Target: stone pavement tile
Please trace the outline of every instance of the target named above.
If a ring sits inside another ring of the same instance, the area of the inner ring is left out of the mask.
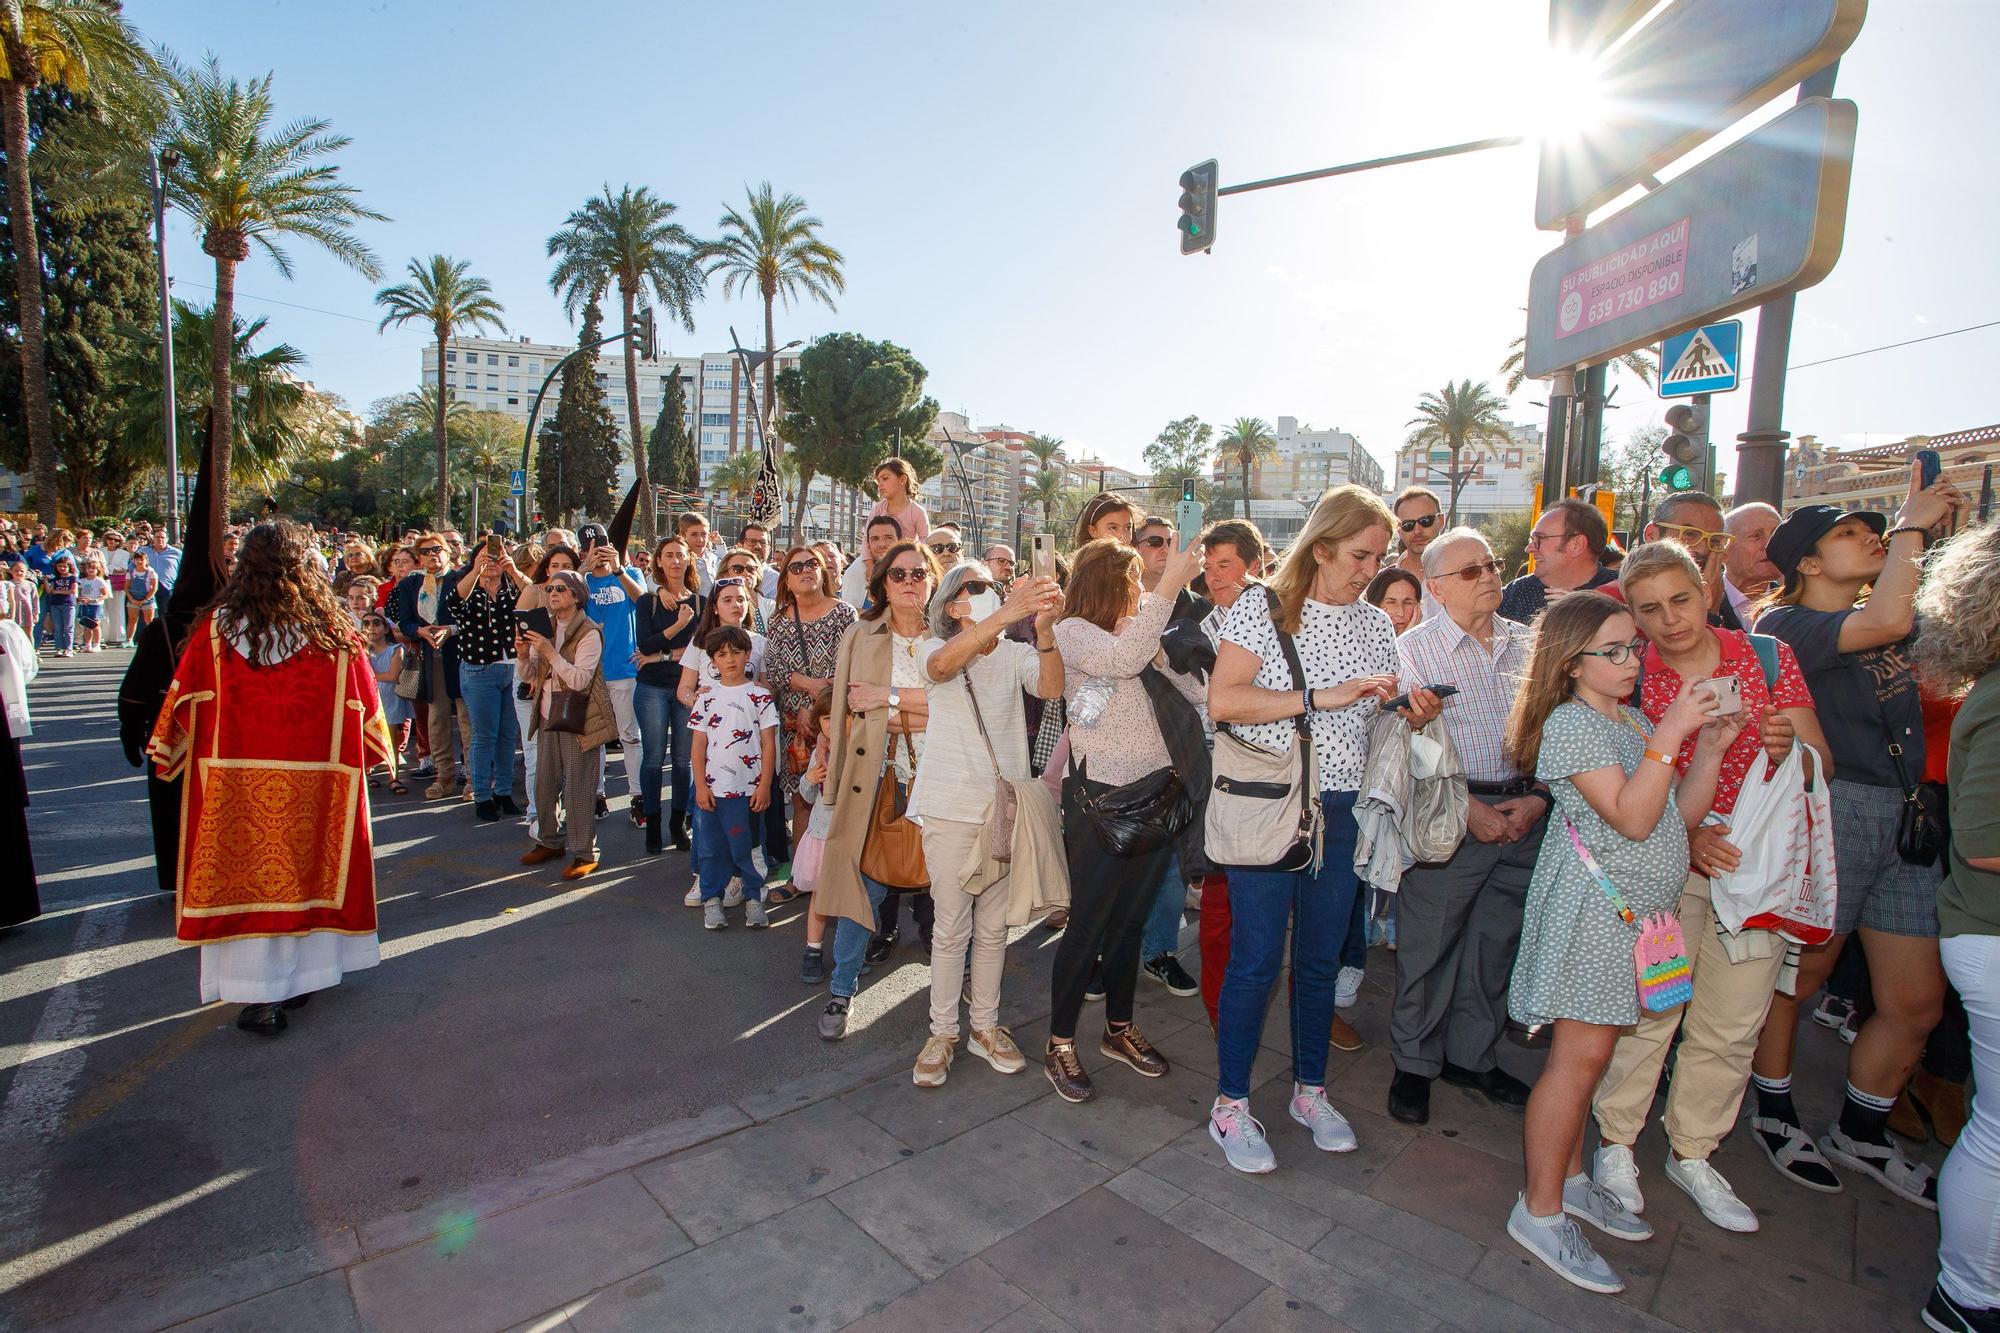
[[[1507,1218],[1524,1182],[1521,1167],[1433,1134],[1418,1134],[1366,1191],[1379,1201],[1424,1218],[1492,1248],[1501,1249],[1517,1246],[1505,1231]]]
[[[569,1319],[577,1333],[684,1333],[838,1329],[916,1288],[916,1278],[824,1199],[811,1201],[735,1234],[722,1243],[705,1246],[568,1304]]]
[[[1154,1037],[1155,1044],[1173,1065],[1186,1067],[1214,1080],[1218,1075],[1216,1038],[1204,1022],[1198,1025],[1190,1025],[1163,1037]],[[1251,1081],[1253,1087],[1290,1070],[1289,1052],[1260,1047],[1253,1061]]]
[[[1346,1225],[1337,1227],[1311,1251],[1316,1257],[1372,1285],[1397,1292],[1414,1305],[1452,1326],[1483,1330],[1537,1330],[1551,1327],[1551,1318],[1522,1302],[1500,1298],[1486,1285],[1417,1262],[1406,1252]]]
[[[1702,1233],[1683,1229],[1670,1257],[1652,1309],[1663,1317],[1689,1329],[1726,1329],[1733,1333],[1848,1333],[1917,1327],[1916,1308],[1842,1281],[1713,1243],[1714,1232]]]
[[[1515,1244],[1508,1250],[1489,1250],[1471,1275],[1473,1282],[1518,1305],[1537,1312],[1569,1328],[1595,1333],[1601,1330],[1633,1330],[1648,1333],[1664,1333],[1680,1326],[1646,1311],[1657,1294],[1665,1266],[1670,1262],[1671,1250],[1658,1249],[1657,1241],[1636,1246],[1621,1244],[1587,1228],[1584,1233],[1627,1285],[1626,1291],[1614,1297],[1582,1291],[1559,1278]],[[1750,1292],[1739,1292],[1738,1298],[1751,1298]],[[1653,1250],[1643,1261],[1634,1257]]]
[[[1495,1105],[1482,1095],[1437,1079],[1432,1082],[1432,1118],[1423,1131],[1458,1141],[1514,1163],[1522,1161],[1522,1113]],[[1362,1107],[1386,1120],[1387,1092],[1396,1068],[1386,1043],[1371,1048],[1337,1075],[1330,1075],[1329,1096],[1335,1100]],[[1538,1057],[1526,1055],[1510,1042],[1501,1043],[1501,1065],[1531,1084],[1541,1063]]]
[[[838,1101],[826,1101],[637,1170],[636,1177],[699,1246],[902,1160],[905,1145]]]
[[[887,1307],[849,1326],[845,1333],[982,1333],[1026,1303],[1029,1297],[976,1257],[890,1303]]]
[[[362,1252],[354,1231],[342,1230],[323,1237],[319,1243],[226,1264],[202,1276],[160,1290],[111,1303],[61,1321],[48,1333],[147,1333],[241,1303],[359,1261]]]
[[[1440,1327],[1439,1321],[1387,1290],[1370,1285],[1253,1226],[1201,1198],[1192,1197],[1168,1213],[1164,1220],[1207,1246],[1362,1333],[1424,1333]]]
[[[1114,1170],[1128,1167],[1186,1132],[1190,1124],[1199,1124],[1213,1100],[1214,1084],[1209,1076],[1178,1066],[1158,1080],[1141,1077],[1122,1064],[1113,1063],[1093,1076],[1098,1096],[1089,1103],[1074,1106],[1054,1095],[1043,1097],[1014,1112],[1014,1116],[1075,1151]]]
[[[1271,1286],[1219,1329],[1217,1333],[1353,1333],[1350,1328],[1280,1288]]]
[[[1081,1333],[1076,1327],[1063,1320],[1037,1302],[1030,1301],[992,1326],[986,1333]]]
[[[450,1194],[423,1207],[374,1219],[358,1228],[363,1255],[371,1257],[402,1248],[464,1224],[559,1194],[627,1169],[709,1141],[751,1124],[750,1118],[735,1107],[724,1104],[692,1117],[668,1123],[620,1141],[540,1164],[520,1174]]]
[[[769,1092],[739,1099],[737,1105],[752,1122],[761,1123],[827,1098],[839,1096],[883,1076],[900,1067],[906,1070],[916,1057],[916,1051],[904,1052],[886,1050],[862,1056],[850,1063],[795,1079]]]
[[[1045,1039],[1038,1039],[1033,1056],[1023,1044],[1023,1054],[1029,1058],[1029,1068],[1016,1075],[1002,1075],[977,1057],[959,1051],[943,1086],[922,1089],[913,1084],[908,1066],[847,1093],[839,1103],[919,1152],[1002,1116],[1042,1096],[1057,1101],[1041,1068],[1039,1055]]]
[[[1111,1173],[1009,1117],[988,1123],[833,1193],[829,1199],[893,1254],[927,1281],[936,1277],[1109,1178]]]
[[[352,1292],[365,1327],[372,1330],[499,1329],[560,1306],[564,1301],[661,1263],[692,1248],[688,1239],[633,1177],[624,1174],[448,1232],[434,1240],[371,1259],[348,1271]]]
[[[260,1333],[275,1329],[309,1329],[317,1333],[360,1333],[361,1326],[348,1290],[345,1272],[336,1271],[275,1291],[175,1327],[185,1333]]]
[[[1864,1180],[1849,1192],[1856,1194],[1856,1233],[1854,1283],[1916,1308],[1926,1301],[1937,1272],[1938,1216],[1907,1204],[1873,1182]]]
[[[1157,1217],[1163,1216],[1187,1197],[1189,1193],[1137,1167],[1122,1173],[1106,1183],[1105,1188]]]
[[[1094,1189],[992,1247],[982,1257],[988,1265],[1072,1326],[1099,1333],[1206,1333],[1227,1320],[1264,1289],[1265,1280],[1107,1190]]]
[[[1176,1189],[1195,1195],[1256,1227],[1280,1237],[1307,1251],[1333,1228],[1331,1219],[1275,1190],[1264,1187],[1263,1182],[1282,1172],[1254,1177],[1221,1165],[1220,1151],[1212,1162],[1171,1148],[1165,1149],[1142,1162],[1138,1169]]]

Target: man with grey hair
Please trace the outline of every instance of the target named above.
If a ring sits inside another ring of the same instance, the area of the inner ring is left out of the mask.
[[[1533,634],[1526,626],[1500,616],[1502,566],[1480,532],[1460,526],[1436,537],[1422,555],[1426,586],[1445,614],[1427,618],[1397,639],[1402,690],[1449,684],[1457,689],[1441,717],[1463,763],[1470,792],[1466,837],[1447,862],[1410,866],[1399,885],[1395,996],[1390,1027],[1395,1074],[1387,1097],[1390,1115],[1403,1123],[1428,1123],[1431,1082],[1440,1076],[1514,1110],[1525,1107],[1530,1088],[1498,1066],[1497,1053],[1505,1025],[1507,992],[1527,894],[1551,800],[1508,756],[1504,744],[1505,723],[1526,668]]]
[[[1723,555],[1726,597],[1740,620],[1748,623],[1753,617],[1753,606],[1779,578],[1779,572],[1767,555],[1768,544],[1781,519],[1780,511],[1764,502],[1750,502],[1737,507],[1724,515],[1724,528],[1732,538]]]
[[[1701,491],[1672,493],[1659,504],[1641,533],[1644,541],[1669,540],[1685,548],[1700,568],[1709,606],[1708,619],[1712,625],[1738,631],[1747,629],[1724,594],[1724,559],[1733,537],[1726,532],[1721,505],[1715,498]]]

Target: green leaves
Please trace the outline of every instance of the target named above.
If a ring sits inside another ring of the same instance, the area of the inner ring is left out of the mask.
[[[936,475],[943,467],[942,455],[924,440],[939,413],[936,401],[921,394],[928,372],[907,349],[849,332],[818,337],[801,354],[798,363],[777,376],[778,397],[784,409],[779,429],[790,454],[797,454],[801,478],[795,512],[803,515],[805,494],[814,476],[823,474],[850,487],[871,490],[875,466],[888,455],[900,429],[903,455],[922,478]]]

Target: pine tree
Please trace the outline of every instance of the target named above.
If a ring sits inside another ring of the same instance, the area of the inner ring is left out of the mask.
[[[699,489],[700,471],[692,433],[686,422],[686,399],[679,375],[675,373],[667,375],[661,409],[648,441],[648,473],[653,486],[674,493],[687,493]]]
[[[60,468],[57,499],[72,522],[118,514],[131,504],[158,458],[134,458],[118,447],[111,421],[118,399],[105,377],[109,367],[127,352],[134,338],[158,339],[157,280],[147,216],[143,210],[110,208],[63,220],[49,204],[36,177],[34,211],[42,262],[46,354],[55,447]],[[29,460],[22,390],[16,285],[10,280],[0,284],[0,444],[0,462],[25,474]],[[68,119],[85,114],[69,94],[43,88],[29,94],[31,141],[38,144]],[[6,196],[0,191],[0,271],[12,270],[14,252]],[[184,451],[187,469],[192,470],[197,457]]]
[[[541,428],[537,441],[535,498],[549,525],[560,525],[565,517],[574,513],[608,518],[616,503],[617,470],[621,447],[617,423],[609,412],[603,387],[597,383],[595,356],[588,353],[571,361],[563,370],[556,413]],[[595,298],[585,305],[579,347],[599,340],[602,312]]]

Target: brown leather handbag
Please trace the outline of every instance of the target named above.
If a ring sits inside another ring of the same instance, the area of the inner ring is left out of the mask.
[[[931,882],[926,865],[919,827],[908,818],[906,801],[900,797],[893,761],[896,737],[892,736],[880,783],[869,817],[869,826],[859,864],[862,874],[896,892],[927,892]],[[916,761],[914,744],[907,732],[900,735],[909,750],[913,772]]]

